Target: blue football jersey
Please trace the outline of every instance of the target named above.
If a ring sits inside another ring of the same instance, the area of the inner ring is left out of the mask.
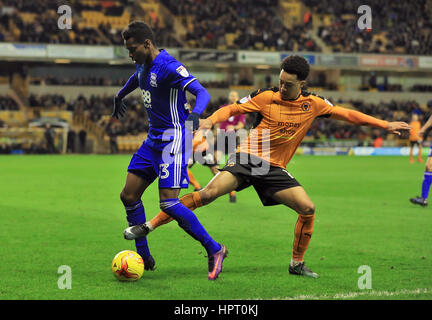
[[[157,150],[161,150],[170,143],[171,145],[170,154],[178,153],[185,144],[185,122],[189,114],[186,97],[185,89],[187,85],[196,80],[187,70],[182,64],[164,50],[161,50],[150,66],[142,65],[137,65],[137,75],[144,105],[147,111],[149,120],[149,131],[147,139],[144,143]]]

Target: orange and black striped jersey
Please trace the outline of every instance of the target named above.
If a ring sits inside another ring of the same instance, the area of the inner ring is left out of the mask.
[[[248,139],[244,139],[236,151],[249,153],[268,161],[271,165],[285,168],[303,139],[312,123],[318,117],[328,117],[333,116],[337,119],[341,119],[361,125],[369,124],[384,128],[387,126],[387,122],[371,117],[359,112],[340,107],[334,106],[326,99],[304,91],[294,100],[282,100],[278,88],[258,90],[234,104],[220,109],[208,118],[214,123],[222,121],[227,117],[237,114],[254,112],[258,113],[256,127],[250,132]]]

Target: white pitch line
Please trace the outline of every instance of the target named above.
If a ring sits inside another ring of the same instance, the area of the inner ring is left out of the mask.
[[[419,288],[417,289],[409,290],[405,289],[394,291],[384,291],[366,290],[358,292],[339,293],[331,295],[300,295],[292,297],[279,297],[271,298],[271,300],[308,300],[331,299],[350,299],[362,296],[381,297],[390,297],[402,295],[411,295],[432,293],[432,290],[428,288]]]

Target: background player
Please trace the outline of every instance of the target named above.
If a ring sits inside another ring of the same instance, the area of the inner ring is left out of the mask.
[[[208,254],[209,280],[215,280],[222,269],[222,262],[227,253],[226,248],[213,240],[205,230],[191,210],[184,206],[178,199],[180,188],[188,188],[187,169],[187,163],[190,152],[186,147],[186,141],[192,137],[185,128],[185,120],[192,121],[194,130],[199,126],[199,116],[206,107],[210,99],[208,92],[200,84],[196,78],[189,74],[186,68],[165,51],[157,49],[153,33],[150,27],[143,22],[136,21],[131,23],[122,33],[125,45],[131,58],[136,65],[137,70],[114,99],[114,108],[112,116],[116,118],[124,115],[126,108],[122,100],[127,94],[139,87],[142,92],[144,105],[148,113],[149,121],[149,130],[147,138],[131,159],[125,184],[120,196],[126,210],[129,226],[139,225],[146,221],[145,213],[141,197],[146,188],[158,177],[160,205],[161,209],[178,222],[179,226],[195,239],[202,243]],[[142,237],[135,240],[137,251],[143,257],[146,269],[153,269],[155,263],[150,253],[146,238]],[[185,89],[197,97],[194,110],[190,113],[187,105]]]
[[[227,120],[215,125],[218,133],[217,136],[217,144],[218,148],[217,153],[217,159],[221,159],[225,154],[230,155],[234,153],[239,142],[239,138],[236,133],[240,129],[244,128],[245,122],[245,114],[239,114],[230,117]],[[239,101],[239,96],[237,91],[230,91],[228,98],[228,105],[232,104]],[[236,192],[232,191],[229,195],[229,201],[234,203],[236,200]],[[222,105],[220,108],[227,106],[227,105]]]
[[[200,183],[196,180],[191,169],[197,162],[203,165],[208,167],[213,175],[215,175],[219,172],[218,169],[219,166],[213,152],[214,147],[210,145],[203,131],[201,130],[195,132],[192,145],[193,152],[191,157],[190,157],[187,171],[188,173],[189,179],[195,190],[193,191],[198,191],[202,188]]]
[[[415,198],[410,198],[411,203],[416,204],[422,206],[427,206],[428,204],[427,200],[428,198],[431,182],[432,184],[432,144],[430,150],[426,163],[425,168],[424,175],[421,188],[421,196],[413,197]],[[431,128],[432,124],[432,116],[430,116],[426,123],[423,125],[418,134],[420,138],[424,140],[427,136]]]
[[[317,278],[319,276],[304,265],[304,256],[312,236],[315,213],[315,206],[303,188],[291,174],[285,169],[314,120],[319,117],[323,117],[346,121],[358,125],[370,125],[384,129],[391,133],[400,134],[399,130],[409,130],[410,126],[404,122],[387,122],[356,111],[333,105],[325,99],[301,90],[309,73],[309,63],[301,56],[288,56],[282,61],[279,88],[259,90],[231,105],[220,109],[201,123],[200,128],[209,129],[215,124],[224,121],[234,115],[251,112],[258,112],[256,127],[242,143],[234,156],[229,159],[227,164],[218,175],[214,177],[203,190],[183,196],[181,201],[192,210],[213,201],[217,198],[234,190],[239,191],[250,186],[254,186],[264,206],[283,204],[297,212],[298,216],[294,232],[294,240],[289,272],[293,274]],[[171,220],[162,212],[149,222],[137,228],[127,228],[123,234],[129,239],[144,235],[158,226]],[[263,148],[268,143],[271,148]]]
[[[409,138],[410,144],[410,150],[409,155],[411,164],[412,163],[414,163],[414,159],[413,152],[414,146],[418,146],[418,151],[417,160],[419,163],[423,162],[422,157],[422,149],[421,138],[419,134],[421,127],[421,123],[420,123],[418,115],[414,113],[412,116],[412,119],[410,123],[409,123],[412,128],[409,133],[410,134]]]

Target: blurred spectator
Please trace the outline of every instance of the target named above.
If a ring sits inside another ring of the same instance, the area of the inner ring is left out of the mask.
[[[57,153],[54,143],[55,132],[50,123],[47,123],[45,126],[45,130],[44,134],[47,152],[50,153]]]
[[[78,135],[79,137],[80,153],[86,153],[86,146],[87,134],[85,130],[83,129],[79,131]]]
[[[379,135],[374,137],[373,138],[373,146],[376,148],[381,148],[383,145],[383,138]]]
[[[106,131],[109,137],[110,146],[110,150],[111,154],[117,154],[119,151],[117,142],[117,138],[118,132],[116,127],[117,127],[114,122],[110,122],[107,126],[106,129]]]
[[[76,134],[74,130],[70,129],[68,132],[67,137],[67,152],[74,153],[75,151],[75,142]]]

